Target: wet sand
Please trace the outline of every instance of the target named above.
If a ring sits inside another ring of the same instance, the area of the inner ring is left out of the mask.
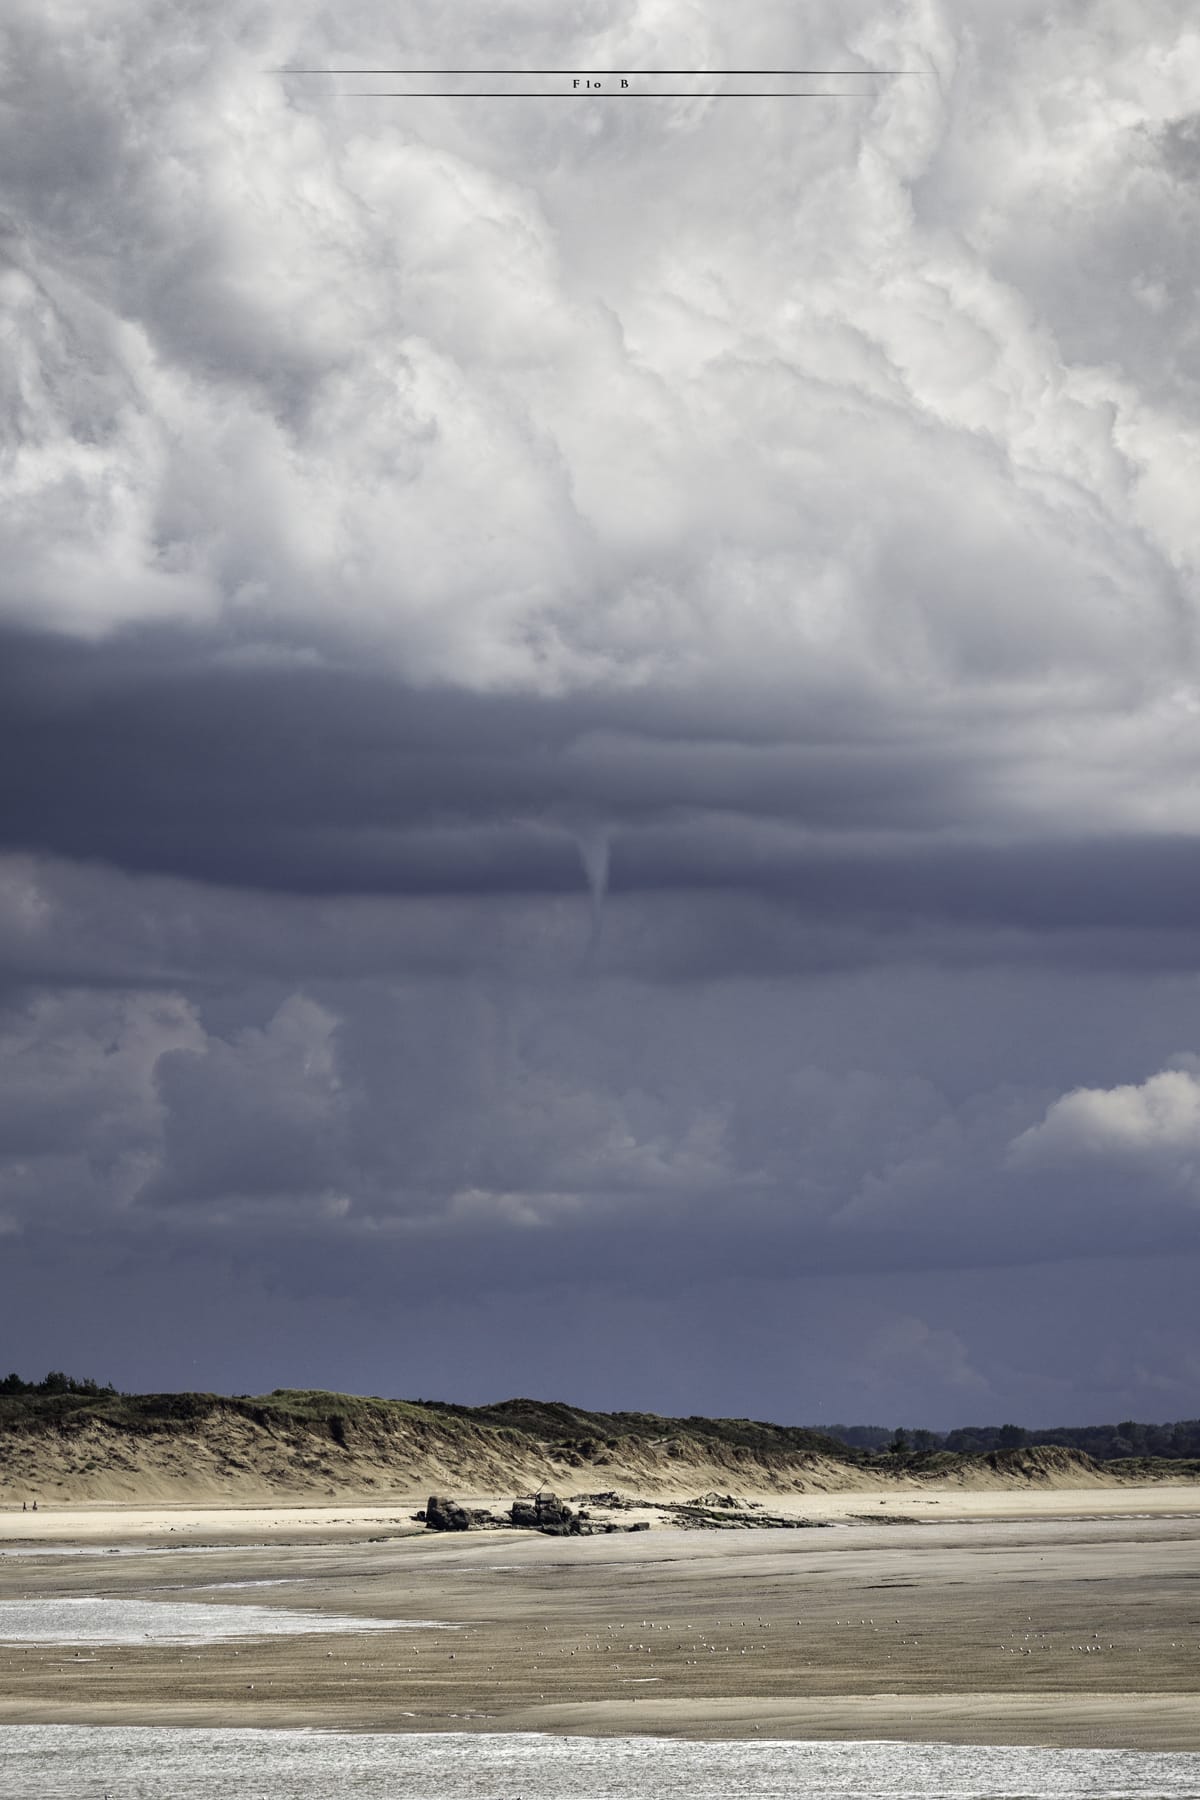
[[[953,1494],[921,1524],[844,1523],[834,1530],[713,1533],[659,1529],[633,1535],[563,1540],[504,1532],[441,1537],[418,1532],[401,1504],[305,1509],[158,1509],[153,1516],[88,1508],[88,1521],[38,1510],[41,1543],[123,1544],[127,1554],[0,1556],[0,1599],[78,1595],[281,1607],[369,1618],[444,1620],[458,1629],[327,1633],[187,1646],[0,1646],[0,1722],[330,1725],[390,1730],[542,1730],[577,1733],[907,1739],[1200,1750],[1200,1489],[1156,1488],[1120,1510],[1136,1491],[1089,1490],[1070,1512],[1061,1493],[1041,1497],[1049,1517],[1020,1517],[1012,1495]],[[3,1514],[0,1528],[11,1545],[32,1522],[33,1516]],[[842,1516],[870,1512],[867,1495],[834,1496]],[[961,1503],[987,1500],[994,1516],[982,1521]],[[137,1554],[138,1542],[172,1546],[171,1554]]]

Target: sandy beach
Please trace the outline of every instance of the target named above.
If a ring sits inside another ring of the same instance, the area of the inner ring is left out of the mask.
[[[281,1538],[347,1540],[404,1532],[427,1536],[413,1515],[426,1504],[424,1490],[385,1498],[373,1497],[322,1506],[284,1497],[277,1502],[215,1505],[210,1502],[140,1505],[121,1502],[41,1503],[35,1513],[10,1502],[0,1507],[0,1546],[42,1543],[152,1543],[171,1536],[204,1543],[256,1542]],[[886,1490],[814,1491],[784,1499],[777,1491],[748,1492],[740,1496],[775,1513],[801,1520],[859,1523],[914,1518],[924,1523],[1022,1519],[1192,1517],[1200,1521],[1200,1485],[1162,1481],[1142,1486],[1108,1485],[1079,1488],[931,1488],[926,1484],[892,1482]],[[511,1494],[482,1492],[460,1496],[468,1506],[502,1510],[511,1502]],[[657,1526],[664,1516],[652,1501],[620,1515],[629,1522],[643,1520]],[[681,1501],[692,1497],[692,1488],[659,1497]]]
[[[439,1621],[406,1631],[306,1628],[297,1635],[190,1644],[133,1643],[75,1648],[66,1643],[0,1644],[0,1721],[28,1722],[323,1725],[376,1730],[543,1730],[569,1733],[910,1739],[1200,1750],[1200,1488],[1156,1487],[1034,1494],[927,1492],[919,1509],[910,1495],[805,1495],[803,1515],[830,1521],[826,1530],[701,1532],[660,1527],[632,1535],[563,1540],[524,1533],[428,1534],[412,1522],[410,1501],[322,1507],[76,1508],[0,1515],[0,1602],[94,1596],[125,1600],[281,1607],[339,1619]]]

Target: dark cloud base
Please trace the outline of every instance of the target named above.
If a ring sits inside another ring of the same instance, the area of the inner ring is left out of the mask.
[[[692,717],[674,716],[662,695],[560,700],[412,687],[362,670],[229,669],[212,643],[155,632],[89,646],[27,635],[0,643],[0,844],[23,850],[200,882],[302,895],[563,896],[585,886],[578,835],[600,829],[610,841],[609,882],[613,895],[734,890],[774,901],[818,926],[856,923],[878,933],[915,926],[1051,935],[1066,953],[1088,934],[1191,934],[1197,930],[1200,842],[1191,834],[1156,831],[1022,833],[983,810],[961,770],[952,785],[939,758],[886,741],[837,741],[830,727],[774,737],[765,718],[756,741],[723,737],[692,695]]]

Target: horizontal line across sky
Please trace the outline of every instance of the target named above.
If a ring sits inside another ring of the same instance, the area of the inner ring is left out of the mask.
[[[283,68],[271,72],[282,75],[397,75],[417,77],[468,77],[482,75],[511,76],[515,78],[534,76],[578,77],[629,76],[647,78],[663,76],[718,77],[750,76],[776,78],[830,76],[885,76],[920,73],[906,70],[844,69],[598,69],[469,69],[349,68],[345,69]]]
[[[864,99],[864,95],[772,91],[691,93],[687,92],[661,92],[607,90],[579,91],[512,90],[482,91],[451,90],[432,92],[352,92],[332,96],[339,98],[494,98],[511,97],[584,99],[597,98],[723,98],[819,98],[825,100],[844,98]]]
[[[725,94],[714,93],[702,94],[611,92],[548,93],[541,91],[521,91],[508,90],[495,92],[387,93],[357,93],[336,95],[329,98],[379,98],[413,100],[427,98],[465,99],[508,98],[534,98],[538,99],[565,98],[577,101],[615,99],[632,100],[637,98],[656,99],[714,99],[759,98],[782,99],[813,98],[822,100],[851,99],[863,100],[867,96],[769,92]]]

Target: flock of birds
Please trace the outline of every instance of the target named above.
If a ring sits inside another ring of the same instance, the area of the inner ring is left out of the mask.
[[[764,1641],[735,1642],[729,1638],[744,1633],[765,1633],[787,1628],[793,1622],[757,1615],[752,1619],[717,1619],[709,1626],[644,1619],[639,1623],[615,1622],[585,1634],[574,1644],[528,1650],[523,1660],[540,1669],[571,1659],[599,1656],[612,1659],[606,1669],[631,1684],[663,1679],[665,1674],[626,1673],[634,1669],[699,1668],[709,1656],[751,1656],[768,1648]],[[1080,1637],[1037,1627],[1032,1614],[1025,1617],[1026,1630],[1014,1626],[1004,1641],[981,1639],[976,1650],[1014,1657],[1031,1657],[1040,1653],[1090,1656],[1111,1653],[1142,1653],[1146,1646],[1107,1640],[1099,1630]],[[815,1639],[806,1647],[813,1659],[804,1665],[811,1668],[821,1661],[837,1666],[836,1646],[830,1639],[830,1626],[840,1631],[863,1630],[889,1638],[891,1647],[882,1653],[887,1661],[924,1649],[940,1653],[935,1634],[923,1634],[905,1626],[899,1615],[880,1620],[867,1615],[808,1621]],[[483,1671],[492,1677],[514,1667],[488,1662]],[[1194,1647],[1183,1641],[1171,1640],[1167,1648],[1183,1651]],[[451,1650],[445,1660],[456,1663],[459,1654]],[[793,1626],[803,1630],[806,1619],[797,1617]],[[546,1624],[542,1629],[547,1637],[552,1629]],[[469,1627],[462,1641],[470,1642]]]
[[[757,1615],[752,1619],[716,1618],[710,1626],[643,1619],[639,1625],[622,1621],[585,1634],[572,1646],[556,1644],[527,1651],[517,1662],[544,1672],[568,1658],[639,1658],[638,1662],[611,1660],[606,1668],[630,1685],[664,1680],[664,1673],[646,1674],[646,1669],[699,1668],[709,1657],[750,1656],[768,1649],[764,1641],[730,1642],[739,1634],[768,1633],[793,1623]],[[906,1627],[899,1615],[878,1621],[872,1615],[807,1621],[815,1635],[805,1647],[812,1658],[805,1666],[839,1666],[838,1644],[830,1638],[830,1626],[839,1631],[867,1631],[891,1640],[884,1660],[925,1649],[942,1654],[937,1642]],[[991,1645],[996,1652],[1013,1658],[1058,1653],[1088,1656],[1112,1653],[1141,1654],[1146,1646],[1108,1640],[1096,1629],[1083,1636],[1040,1628],[1031,1614],[1025,1616],[1025,1630],[1012,1626],[1006,1640]],[[382,1675],[416,1671],[416,1666],[363,1662],[360,1667]],[[439,1652],[439,1648],[428,1644],[425,1668],[432,1670],[441,1653],[450,1665],[459,1662],[459,1651]],[[1159,1648],[1200,1652],[1200,1645],[1172,1639]],[[505,1664],[486,1663],[485,1673],[492,1677],[514,1668],[512,1661]],[[457,1638],[460,1645],[471,1644],[474,1634],[468,1625]],[[329,1649],[324,1655],[346,1669],[352,1664]],[[422,1648],[408,1639],[406,1653],[419,1659]],[[803,1631],[806,1619],[797,1616],[793,1626]],[[986,1637],[977,1646],[978,1651],[989,1648]],[[552,1627],[544,1625],[542,1635],[549,1636]],[[73,1659],[84,1660],[77,1649]],[[252,1692],[256,1683],[243,1684]]]

